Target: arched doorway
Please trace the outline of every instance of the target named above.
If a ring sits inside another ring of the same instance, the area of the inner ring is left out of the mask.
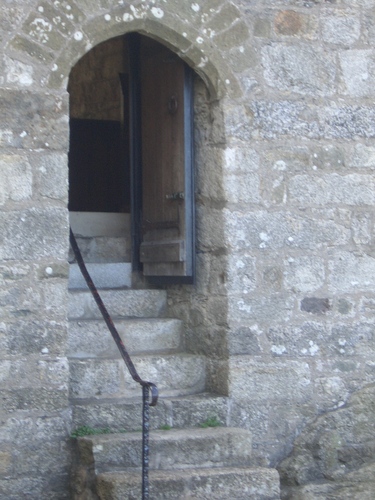
[[[154,40],[133,33],[126,36],[114,38],[95,47],[80,60],[71,71],[68,88],[70,96],[69,208],[73,230],[84,237],[88,260],[98,259],[103,262],[132,261],[133,271],[141,272],[153,283],[191,283],[194,279],[194,224],[192,110],[193,94],[192,71],[176,54]],[[97,255],[94,250],[102,246]]]

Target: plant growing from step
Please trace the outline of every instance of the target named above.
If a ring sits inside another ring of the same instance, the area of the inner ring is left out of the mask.
[[[81,426],[77,428],[71,433],[71,437],[74,438],[82,437],[90,435],[110,434],[112,431],[108,428],[94,428],[87,426]],[[121,432],[119,431],[114,431],[117,432]]]
[[[161,430],[165,430],[165,431],[173,429],[171,428],[173,427],[167,424],[165,424],[161,426],[160,429]]]
[[[207,418],[205,421],[200,424],[200,427],[204,428],[213,427],[217,427],[222,425],[222,423],[218,420],[216,416],[214,416]]]

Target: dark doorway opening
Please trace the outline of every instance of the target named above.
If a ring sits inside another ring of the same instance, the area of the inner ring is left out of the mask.
[[[141,272],[153,283],[192,283],[194,278],[194,215],[192,105],[192,71],[177,55],[159,43],[146,37],[135,33],[107,41],[95,47],[78,62],[71,72],[69,84],[70,101],[69,210],[73,213],[131,213],[131,257],[133,270]]]

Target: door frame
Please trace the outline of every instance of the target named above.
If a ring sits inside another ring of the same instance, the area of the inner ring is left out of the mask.
[[[131,33],[126,35],[128,45],[129,57],[129,117],[130,125],[129,129],[130,157],[131,201],[131,251],[133,272],[142,274],[143,265],[140,259],[140,249],[142,241],[142,235],[143,219],[142,215],[143,201],[142,185],[143,181],[142,162],[142,123],[141,68],[141,35],[137,33]],[[184,94],[184,150],[185,214],[186,227],[192,228],[185,231],[185,245],[188,276],[144,276],[148,283],[157,285],[178,284],[195,284],[195,223],[194,154],[193,139],[194,135],[193,112],[193,70],[185,62]]]

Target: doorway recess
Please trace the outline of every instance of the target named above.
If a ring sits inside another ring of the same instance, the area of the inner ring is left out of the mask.
[[[178,56],[158,42],[137,34],[133,33],[103,42],[80,59],[71,71],[68,89],[70,96],[69,206],[72,229],[78,238],[86,261],[93,263],[118,263],[131,261],[132,270],[141,273],[152,283],[192,283],[194,279],[194,212],[192,108],[193,96],[192,71]]]

